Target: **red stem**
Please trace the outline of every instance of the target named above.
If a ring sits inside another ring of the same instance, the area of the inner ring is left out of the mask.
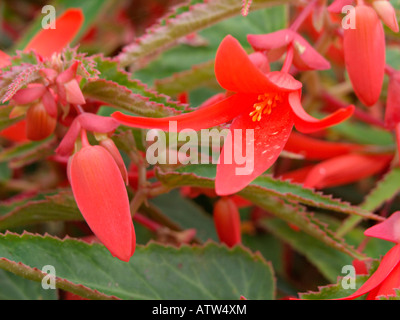
[[[309,3],[302,11],[297,17],[290,27],[291,30],[296,32],[301,25],[305,20],[311,12],[317,2],[317,0],[313,0],[309,2]]]
[[[139,213],[135,213],[133,216],[133,220],[134,220],[148,229],[153,232],[156,232],[163,226],[145,216]]]

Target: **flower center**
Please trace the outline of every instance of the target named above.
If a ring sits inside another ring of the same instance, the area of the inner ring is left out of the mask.
[[[277,105],[281,100],[281,96],[279,94],[271,93],[265,93],[263,94],[258,96],[258,102],[253,105],[254,110],[249,114],[252,119],[252,121],[260,121],[262,117],[263,114],[271,114],[272,110],[272,108],[276,107]]]

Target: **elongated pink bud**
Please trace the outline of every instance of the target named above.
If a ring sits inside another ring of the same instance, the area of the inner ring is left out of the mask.
[[[383,82],[385,65],[385,39],[383,27],[374,9],[371,7],[363,5],[358,5],[355,9],[355,29],[349,28],[344,30],[344,54],[346,67],[356,95],[365,106],[371,106],[375,104],[379,98]]]
[[[86,146],[71,157],[68,166],[68,176],[76,202],[82,214],[92,231],[97,237],[108,249],[112,255],[124,261],[129,261],[134,252],[136,244],[136,239],[135,232],[131,217],[129,201],[125,185],[118,166],[109,152],[101,146]]]
[[[232,199],[228,197],[222,197],[215,203],[214,207],[213,216],[214,222],[218,236],[221,242],[226,244],[228,247],[232,247],[237,244],[241,242],[240,215],[237,207]]]
[[[57,120],[48,114],[42,102],[38,102],[29,107],[26,116],[26,137],[30,140],[36,141],[44,139],[54,132],[57,124]]]
[[[376,0],[372,2],[372,5],[375,10],[381,19],[392,31],[397,33],[399,30],[399,26],[397,21],[396,14],[395,10],[391,4],[388,0]]]

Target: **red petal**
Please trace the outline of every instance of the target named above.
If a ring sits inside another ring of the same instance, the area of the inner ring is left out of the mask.
[[[219,47],[216,54],[215,65],[215,73],[217,80],[222,87],[228,91],[246,93],[262,93],[270,91],[276,91],[278,87],[269,81],[261,71],[252,63],[247,54],[236,39],[229,35],[224,38]]]
[[[313,188],[322,188],[331,187],[348,184],[376,174],[384,169],[389,164],[392,159],[392,156],[378,156],[355,154],[349,154],[347,155],[339,156],[315,165],[313,169],[309,172],[308,176],[304,182],[304,187]]]
[[[260,122],[254,122],[247,112],[235,119],[232,123],[230,127],[233,142],[233,147],[225,140],[223,148],[220,157],[220,162],[217,166],[216,184],[215,186],[217,195],[229,195],[241,190],[261,174],[265,172],[269,167],[273,165],[281,152],[291,132],[293,125],[292,114],[287,103],[283,103],[273,109],[271,115],[264,115]],[[254,147],[254,156],[250,155],[246,155],[246,164],[239,164],[235,159],[235,154],[241,156],[246,153],[246,144]],[[246,128],[254,131],[254,140],[246,140]],[[234,129],[238,131],[241,141],[235,139]],[[225,153],[231,156],[232,161],[225,160]],[[247,165],[250,170],[243,170]],[[238,174],[240,169],[244,171]]]
[[[295,116],[294,118],[296,129],[304,133],[309,133],[324,129],[331,126],[335,125],[347,119],[351,116],[354,111],[354,106],[352,105],[346,108],[340,109],[323,119],[317,119],[313,117],[306,113],[301,104],[300,96],[299,92],[289,93],[289,103]]]
[[[34,102],[36,100],[42,97],[43,95],[46,91],[46,87],[40,84],[38,85],[34,84],[36,85],[29,86],[25,88],[19,90],[12,96],[12,100],[18,105],[23,105]]]
[[[82,214],[92,231],[97,237],[109,250],[113,255],[124,261],[128,261],[133,254],[135,239],[135,234],[131,217],[129,201],[125,185],[118,167],[113,158],[107,150],[100,146],[90,146],[83,148],[70,159],[69,170],[69,178],[74,196],[78,206]]]
[[[295,50],[294,60],[293,62],[296,67],[301,70],[324,70],[330,68],[330,63],[323,57],[301,36],[295,32],[289,29],[286,29],[263,35],[247,35],[248,42],[249,42],[255,50],[262,51],[267,51],[268,56],[273,55],[271,60],[276,60],[275,49],[284,48],[284,51],[290,43],[293,43]]]
[[[306,166],[308,167],[304,167],[291,171],[287,172],[279,176],[279,179],[284,180],[289,180],[294,183],[298,183],[302,184],[305,180],[307,177],[309,173],[313,168],[315,166]]]
[[[293,38],[293,44],[295,52],[293,63],[299,70],[323,70],[330,69],[330,63],[311,46],[304,38],[297,34]]]
[[[132,127],[150,129],[158,129],[166,131],[170,131],[170,122],[175,121],[177,122],[176,130],[181,131],[185,129],[189,129],[198,130],[215,126],[229,121],[236,117],[252,106],[257,99],[257,96],[252,94],[235,94],[214,104],[208,104],[192,112],[176,116],[161,118],[136,117],[123,114],[120,112],[114,112],[111,116],[119,122],[124,125]]]
[[[393,289],[400,289],[400,263],[398,263],[396,267],[394,269],[387,277],[378,288],[377,288],[367,296],[367,300],[372,299],[377,299],[381,296],[387,297],[396,295],[396,291]]]
[[[300,90],[302,87],[302,83],[295,79],[289,74],[284,72],[276,71],[267,74],[266,77],[277,87],[279,92],[292,91]]]
[[[400,72],[396,71],[390,76],[387,92],[387,99],[385,113],[385,124],[387,128],[393,130],[400,121],[400,93],[399,95],[400,89]]]
[[[50,57],[54,52],[59,52],[71,42],[74,38],[83,24],[84,18],[82,11],[79,9],[67,9],[62,16],[56,19],[56,29],[42,29],[30,42],[25,49],[27,51],[33,49],[40,55],[43,57]]]
[[[17,142],[24,142],[29,141],[26,136],[26,119],[24,119],[0,131],[0,136],[4,137],[12,141]]]
[[[250,44],[254,50],[261,51],[268,51],[272,49],[275,49],[286,46],[292,42],[295,34],[292,30],[288,29],[278,30],[278,31],[266,34],[257,35],[251,34],[247,35],[247,39]]]
[[[265,54],[258,52],[254,52],[248,55],[248,56],[251,61],[260,71],[264,73],[268,73],[270,72],[270,68],[268,59]]]
[[[349,143],[331,142],[317,139],[294,132],[292,132],[285,147],[285,150],[294,153],[304,156],[304,158],[312,160],[323,160],[332,158],[340,155],[347,154],[354,151],[359,151],[363,149],[363,146]]]
[[[4,52],[0,50],[0,68],[2,68],[9,65],[10,63],[10,56]],[[1,69],[0,72],[1,74]]]
[[[57,104],[54,97],[50,91],[48,90],[46,90],[42,97],[42,102],[48,114],[54,118],[57,118],[58,112]]]
[[[400,249],[400,243],[388,251],[382,260],[378,268],[374,273],[356,292],[349,296],[338,300],[342,300],[355,299],[369,292],[374,289],[382,283],[389,275],[395,267],[399,265]]]
[[[73,121],[70,127],[56,150],[58,154],[63,156],[70,155],[73,151],[75,142],[78,137],[82,128],[83,129],[93,132],[104,133],[108,133],[114,131],[120,124],[115,120],[113,118],[100,116],[95,114],[87,113],[83,113],[76,117]]]
[[[376,225],[366,230],[364,233],[365,236],[373,237],[397,243],[400,243],[400,211],[398,211],[392,214],[383,222]]]
[[[360,5],[355,8],[355,29],[344,29],[344,52],[346,67],[356,95],[365,105],[370,106],[376,103],[380,95],[384,77],[385,61],[385,37],[383,27],[374,9],[364,5]]]
[[[110,138],[100,141],[100,145],[103,147],[111,154],[119,168],[124,181],[127,186],[128,184],[128,175],[126,167],[121,155],[113,140],[111,140]]]

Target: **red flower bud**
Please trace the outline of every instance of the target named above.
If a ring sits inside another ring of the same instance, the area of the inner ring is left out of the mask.
[[[26,117],[26,137],[30,140],[36,141],[44,139],[49,136],[53,133],[55,129],[57,124],[57,120],[49,115],[44,107],[43,103],[39,102],[29,107]]]
[[[98,239],[106,246],[113,256],[115,256],[124,261],[128,261],[134,252],[136,244],[135,230],[132,221],[128,196],[125,185],[118,166],[112,156],[106,149],[101,146],[89,146],[84,147],[70,158],[68,166],[68,176],[76,202],[83,216],[91,229]]]
[[[385,65],[385,38],[382,24],[374,9],[368,6],[362,5],[358,5],[355,9],[355,28],[344,29],[344,52],[346,67],[356,95],[366,106],[371,106],[375,104],[379,98],[383,82]]]
[[[221,242],[225,243],[228,247],[232,247],[237,244],[241,242],[240,215],[237,207],[232,199],[228,197],[222,197],[216,202],[214,206],[214,210],[213,214],[214,222],[218,236]]]

